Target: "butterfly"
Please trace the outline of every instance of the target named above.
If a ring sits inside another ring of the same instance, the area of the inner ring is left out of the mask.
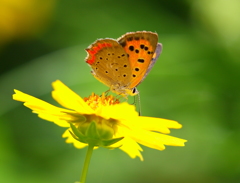
[[[109,38],[103,39],[99,39],[88,47],[86,50],[88,54],[85,60],[91,68],[91,72],[94,77],[101,82],[109,87],[111,91],[122,96],[127,97],[128,95],[133,96],[139,93],[136,87],[144,80],[152,68],[156,61],[160,55],[162,50],[162,44],[158,42],[158,34],[153,32],[145,31],[138,31],[136,32],[131,32],[127,33],[116,40]]]

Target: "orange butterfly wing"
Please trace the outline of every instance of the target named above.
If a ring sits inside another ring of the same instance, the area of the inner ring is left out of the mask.
[[[129,56],[129,61],[131,66],[132,72],[131,70],[132,75],[130,81],[130,83],[129,88],[133,88],[137,86],[146,76],[148,72],[149,72],[156,61],[156,60],[157,59],[153,60],[160,55],[161,51],[161,46],[158,46],[158,51],[156,54],[155,52],[158,42],[158,35],[155,33],[144,31],[137,31],[139,32],[128,33],[124,35],[118,39],[119,44],[121,44],[126,52]]]

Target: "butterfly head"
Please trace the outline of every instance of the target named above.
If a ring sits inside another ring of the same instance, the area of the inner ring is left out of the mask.
[[[121,86],[118,84],[116,85],[112,85],[110,89],[111,91],[118,94],[119,95],[123,95],[121,96],[127,97],[128,95],[133,96],[137,95],[139,92],[136,87],[132,88],[129,88]]]

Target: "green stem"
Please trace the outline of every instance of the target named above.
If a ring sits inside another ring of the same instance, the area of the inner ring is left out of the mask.
[[[85,160],[84,165],[82,172],[81,178],[80,179],[80,183],[85,183],[87,175],[88,169],[90,162],[94,146],[94,145],[89,144]]]

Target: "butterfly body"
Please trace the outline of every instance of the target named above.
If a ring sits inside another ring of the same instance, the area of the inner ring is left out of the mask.
[[[158,41],[158,35],[155,33],[144,31],[137,32],[128,33],[116,40],[107,38],[105,39],[100,39],[95,42],[86,49],[88,55],[85,61],[91,66],[93,76],[101,82],[110,87],[110,90],[118,94],[125,96],[129,95],[133,96],[137,94],[138,92],[136,88],[144,79],[147,75],[153,66],[160,54],[162,49],[162,45]]]

